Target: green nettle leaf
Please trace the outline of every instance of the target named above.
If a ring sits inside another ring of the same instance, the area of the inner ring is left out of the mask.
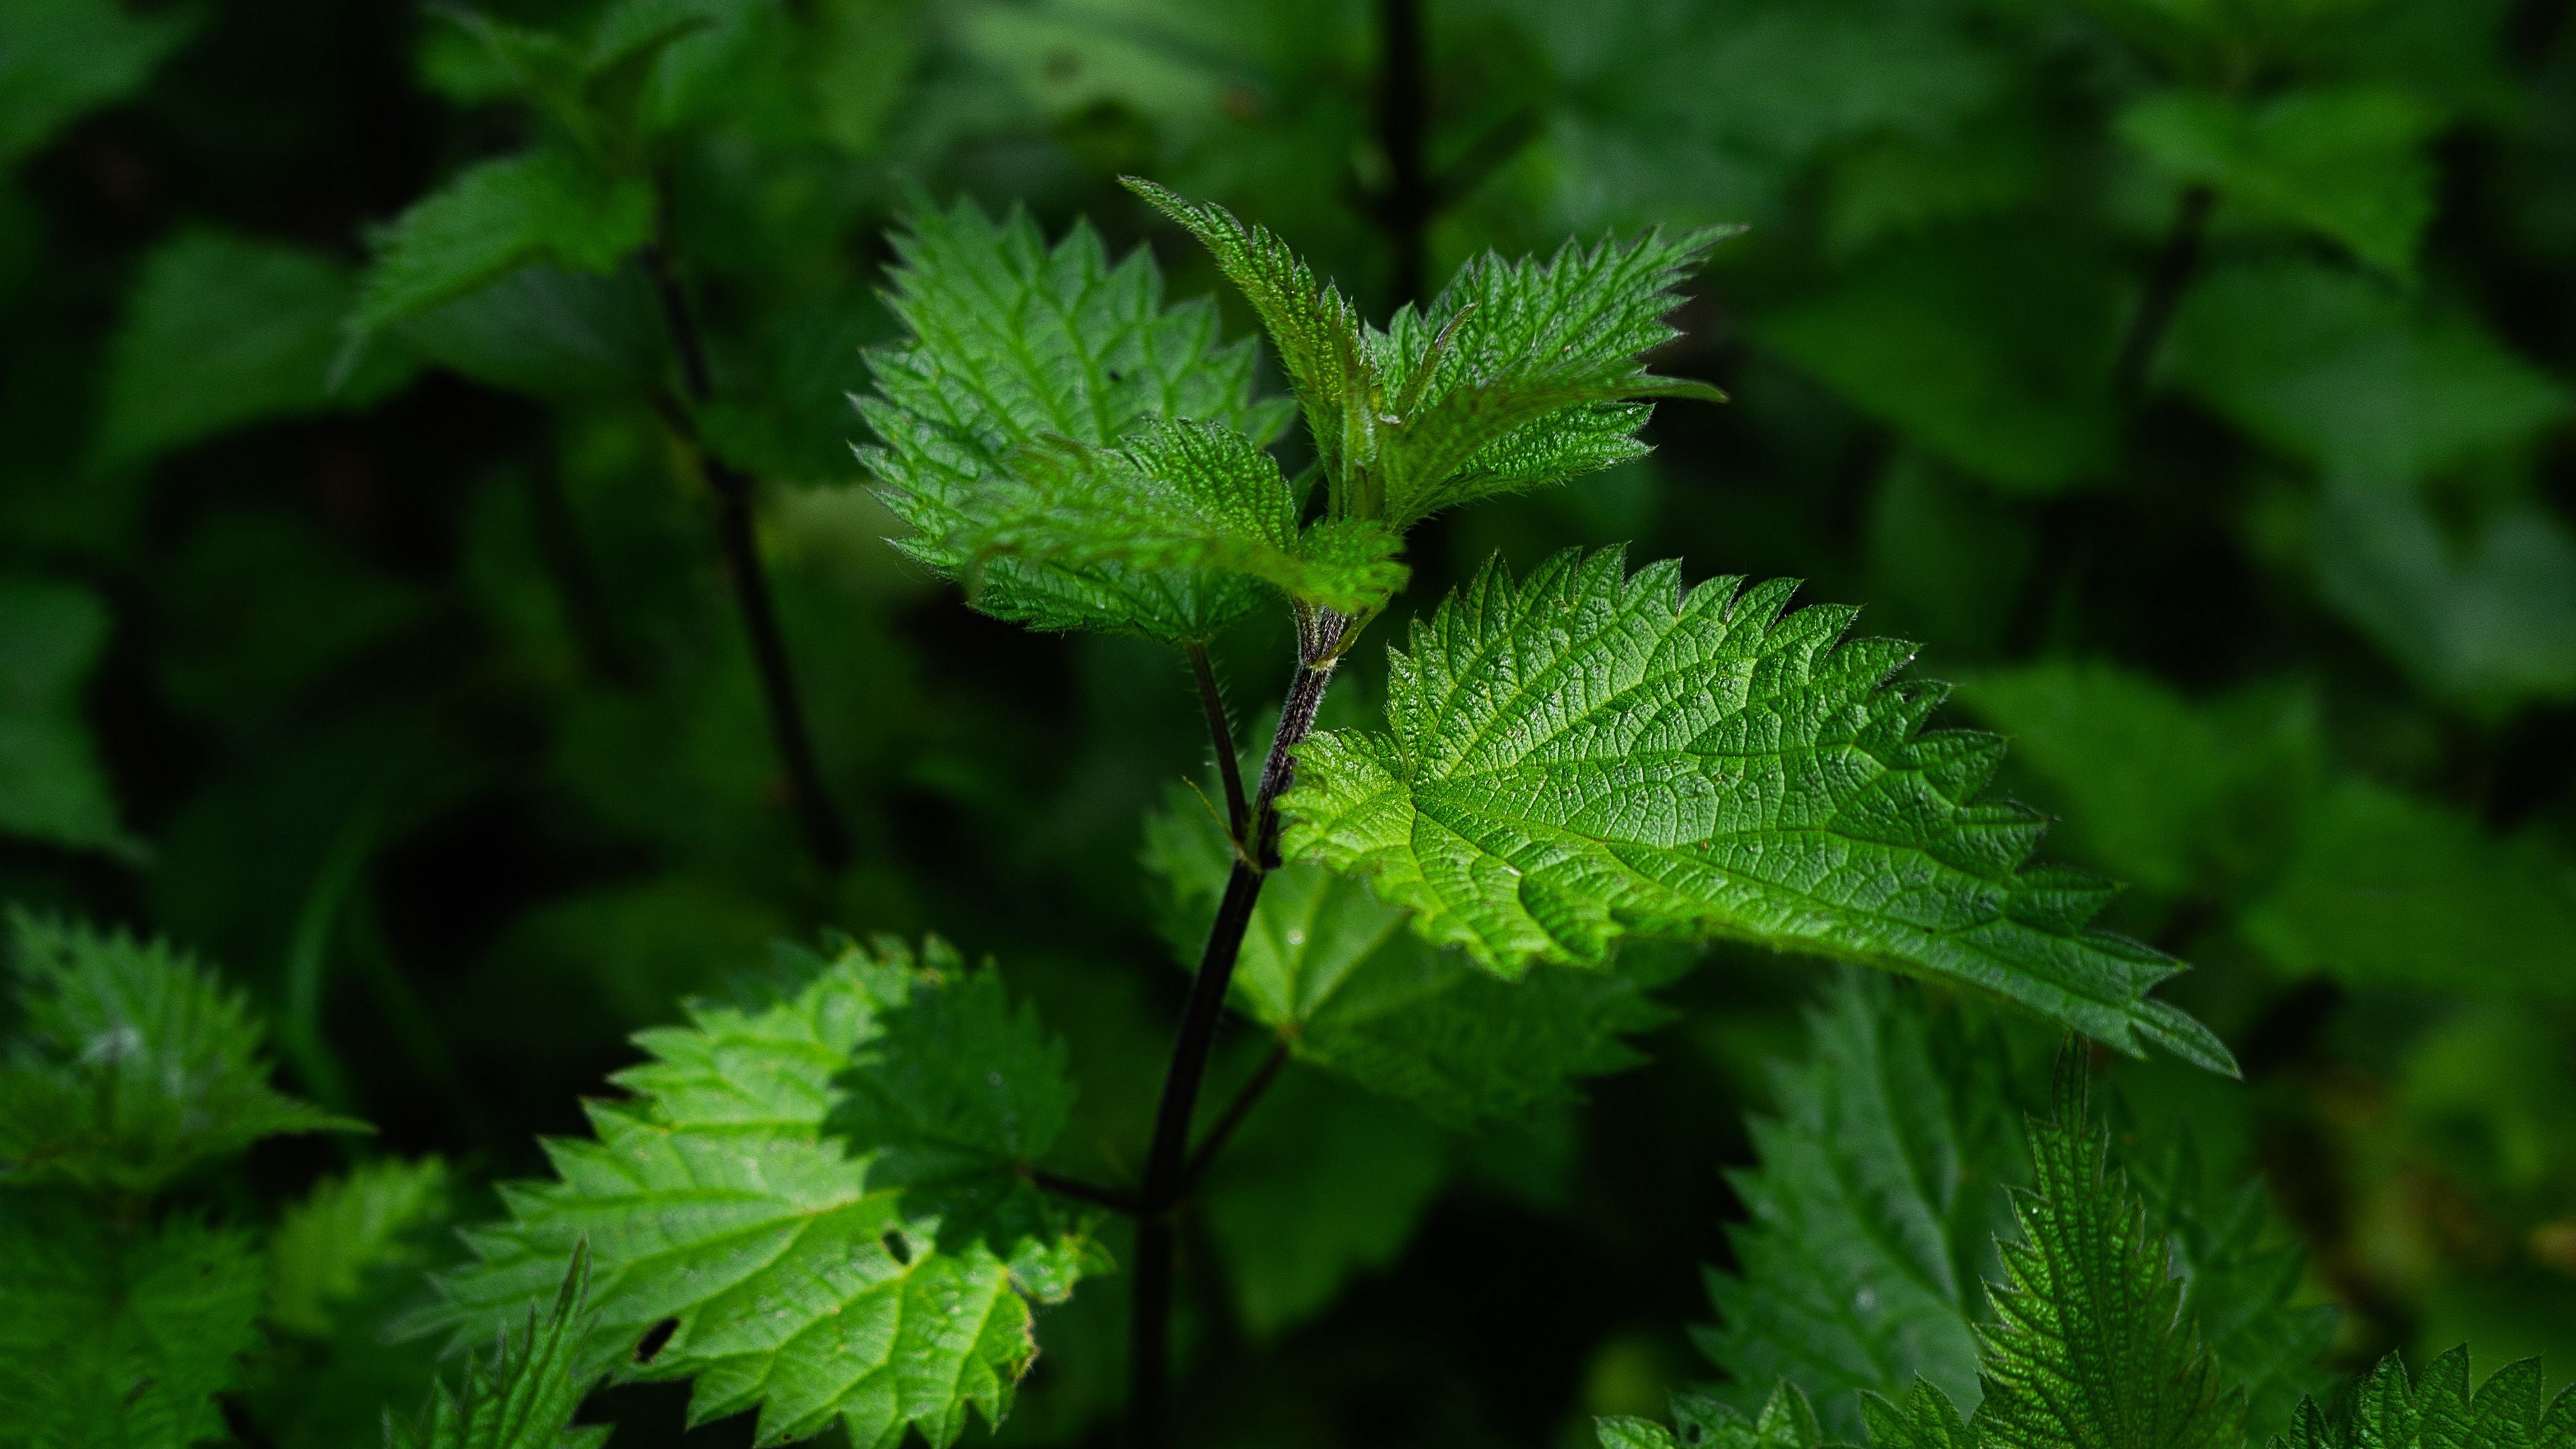
[[[1915,990],[1870,972],[1840,973],[1809,1020],[1811,1055],[1798,1067],[1774,1066],[1775,1113],[1749,1124],[1758,1168],[1728,1174],[1750,1220],[1729,1230],[1739,1272],[1707,1274],[1719,1323],[1694,1335],[1740,1396],[1785,1378],[1817,1395],[1825,1421],[1841,1438],[1859,1438],[1862,1390],[1897,1395],[1919,1376],[1962,1403],[1976,1397],[1978,1358],[1973,1323],[1984,1317],[1985,1283],[2000,1272],[1994,1237],[2011,1220],[2006,1185],[2028,1181],[2028,1154],[2013,1116],[2009,1058],[1994,1033],[1971,1033],[1953,1012],[1930,1012]]]
[[[86,589],[29,578],[0,576],[0,831],[71,847],[134,855],[139,848],[119,824],[118,810],[83,714],[82,691],[105,651],[111,622],[106,607]]]
[[[2340,1328],[2334,1307],[2301,1300],[2305,1256],[2276,1221],[2265,1186],[2257,1179],[2229,1189],[2206,1178],[2196,1137],[2186,1126],[2153,1151],[2123,1150],[2121,1164],[2144,1200],[2151,1228],[2164,1239],[2184,1288],[2181,1312],[2195,1324],[2226,1385],[2243,1390],[2249,1431],[2257,1434],[2289,1422],[2299,1398],[2323,1388],[2333,1377],[2319,1366]]]
[[[2513,447],[2568,414],[2571,394],[2564,385],[2515,356],[2470,318],[2417,305],[2366,275],[2305,262],[2287,261],[2224,268],[2192,288],[2177,315],[2164,361],[2166,375],[2261,441],[2318,467],[2333,479],[2376,485],[2405,484],[2469,457]]]
[[[1256,904],[1233,979],[1234,1005],[1279,1035],[1295,1058],[1417,1107],[1440,1124],[1463,1128],[1485,1120],[1525,1120],[1545,1106],[1576,1100],[1578,1080],[1627,1068],[1642,1059],[1623,1040],[1661,1024],[1669,1015],[1646,995],[1669,964],[1635,951],[1606,972],[1540,965],[1516,982],[1502,982],[1453,951],[1438,951],[1404,928],[1406,911],[1377,900],[1364,883],[1309,863],[1291,862],[1271,874]],[[1223,828],[1195,797],[1177,793],[1147,825],[1146,864],[1163,886],[1161,926],[1182,964],[1196,961],[1225,885],[1234,850]]]
[[[195,31],[204,12],[188,7],[158,9],[137,16],[117,0],[13,0],[0,11],[0,168],[10,167],[42,146],[61,127],[87,111],[119,100],[140,88],[155,67]]]
[[[1075,1102],[1064,1043],[1047,1032],[1030,1004],[1012,1012],[997,971],[960,972],[953,957],[932,956],[933,976],[915,983],[907,1000],[881,1012],[882,1033],[859,1049],[854,1068],[838,1080],[849,1094],[828,1120],[826,1129],[875,1154],[868,1172],[869,1189],[898,1188],[907,1217],[945,1252],[963,1253],[979,1241],[1003,1258],[1022,1291],[1045,1302],[1063,1299],[1085,1273],[1105,1270],[1109,1263],[1091,1236],[1094,1215],[1066,1211],[1064,1201],[1038,1190],[1019,1170],[1045,1155],[1062,1132]]]
[[[1938,1428],[1981,1395],[1977,1325],[1989,1318],[1987,1284],[2002,1275],[1994,1240],[2010,1222],[2008,1189],[2032,1185],[2031,1151],[2011,1107],[2030,1087],[2002,1037],[1879,975],[1853,971],[1840,976],[1810,1020],[1811,1053],[1801,1066],[1775,1069],[1777,1115],[1752,1122],[1757,1168],[1729,1176],[1751,1219],[1731,1233],[1740,1273],[1708,1275],[1720,1324],[1697,1333],[1701,1346],[1729,1376],[1728,1396],[1749,1409],[1764,1386],[1784,1377],[1816,1393],[1828,1429],[1855,1438],[1867,1417],[1864,1395],[1900,1395],[1916,1380],[1935,1390],[1924,1404]],[[2182,1312],[2197,1323],[2224,1387],[2243,1389],[2257,1430],[2285,1424],[2298,1396],[2323,1382],[2316,1364],[2337,1328],[2333,1310],[2296,1301],[2303,1261],[2274,1221],[2259,1182],[2224,1191],[2205,1180],[2188,1130],[2117,1154],[2143,1197],[2146,1231],[2162,1244],[2180,1280]]]
[[[60,1179],[87,1186],[151,1191],[208,1158],[226,1156],[270,1135],[366,1128],[276,1092],[269,1084],[260,1027],[240,993],[226,989],[213,973],[167,945],[15,913],[10,924],[20,1023],[0,1058],[0,1181]]]
[[[1033,1243],[943,1242],[938,1223],[906,1219],[906,1186],[871,1183],[882,1145],[901,1163],[958,1159],[954,1140],[926,1153],[922,1130],[967,1131],[967,1149],[993,1151],[991,1125],[1004,1102],[1046,1100],[1051,1087],[991,1082],[1003,1060],[944,1064],[952,1090],[981,1080],[995,1095],[887,1125],[910,1134],[888,1144],[857,1142],[826,1124],[845,1099],[836,1085],[924,987],[970,981],[953,952],[933,941],[918,959],[898,943],[880,940],[872,952],[849,945],[828,961],[792,952],[786,976],[733,1002],[691,1005],[688,1024],[639,1034],[648,1061],[611,1078],[630,1098],[589,1104],[596,1140],[548,1142],[558,1180],[503,1189],[510,1220],[465,1235],[479,1261],[435,1279],[443,1299],[399,1325],[411,1333],[453,1329],[462,1343],[487,1336],[560,1279],[578,1244],[588,1242],[597,1326],[580,1361],[585,1369],[618,1366],[651,1328],[668,1323],[669,1335],[647,1362],[623,1370],[643,1379],[694,1378],[693,1423],[756,1408],[761,1445],[817,1434],[838,1423],[862,1449],[892,1449],[911,1427],[942,1449],[963,1431],[970,1408],[997,1422],[1034,1355],[1028,1298],[1070,1286],[1064,1267],[1087,1256],[1057,1242]],[[984,1022],[965,1034],[981,1048],[1026,1041],[1017,1023],[995,1029],[983,1007],[955,1008],[948,1024]],[[860,1072],[903,1072],[915,1049],[890,1044]],[[1019,1261],[1046,1264],[1051,1281],[1023,1284],[1012,1272]]]
[[[586,1249],[576,1248],[570,1270],[541,1320],[538,1303],[532,1302],[516,1343],[504,1326],[488,1360],[470,1357],[461,1389],[438,1382],[418,1417],[407,1424],[387,1416],[386,1449],[599,1449],[611,1432],[608,1426],[573,1428],[569,1421],[602,1373],[585,1350],[596,1321],[588,1307],[589,1263]]]
[[[2005,490],[2033,494],[2062,492],[2107,467],[2119,429],[2107,382],[2119,304],[2109,269],[2058,238],[1982,230],[1886,248],[1825,294],[1754,321],[1753,334],[1928,452]]]
[[[1723,395],[1703,382],[1655,376],[1638,359],[1680,334],[1663,320],[1681,301],[1674,291],[1728,232],[1707,228],[1668,238],[1657,232],[1623,245],[1607,238],[1586,249],[1569,241],[1550,261],[1507,261],[1490,251],[1468,262],[1427,309],[1402,308],[1384,332],[1365,325],[1336,288],[1323,284],[1277,237],[1211,203],[1191,202],[1149,182],[1127,177],[1129,187],[1194,234],[1253,305],[1279,350],[1333,489],[1334,517],[1384,520],[1398,531],[1443,508],[1481,497],[1545,486],[1641,456],[1647,448],[1633,436],[1650,411],[1632,399],[1687,396],[1722,401]]]
[[[268,1320],[278,1328],[319,1338],[334,1333],[336,1308],[360,1297],[375,1274],[396,1265],[421,1266],[411,1244],[424,1229],[447,1221],[452,1189],[447,1164],[433,1157],[409,1161],[390,1159],[370,1163],[318,1184],[306,1199],[286,1209],[268,1242]]]
[[[2109,1133],[2086,1109],[2082,1053],[2069,1051],[2060,1060],[2053,1121],[2031,1124],[2033,1186],[2013,1194],[2022,1239],[2001,1243],[2006,1276],[1990,1296],[1997,1322],[1980,1330],[1983,1395],[1972,1424],[1978,1443],[2004,1449],[2232,1449],[2243,1443],[2243,1391],[2222,1389],[2221,1375],[2182,1308],[2183,1284],[2171,1275],[2169,1247],[2151,1228],[2146,1208],[2109,1159]]]
[[[1749,1419],[1732,1406],[1697,1395],[1674,1394],[1670,1403],[1675,1429],[1634,1417],[1606,1417],[1596,1420],[1596,1435],[1601,1449],[1818,1449],[1826,1443],[1824,1427],[1800,1387],[1782,1379],[1769,1392],[1755,1417]]]
[[[1300,498],[1270,454],[1229,426],[1155,419],[1119,447],[1104,449],[1056,437],[1023,450],[1007,462],[1011,471],[949,541],[980,560],[1004,555],[1080,569],[1108,564],[1136,570],[1232,574],[1274,585],[1295,598],[1355,615],[1373,611],[1404,583],[1408,571],[1394,559],[1401,539],[1385,526],[1360,520],[1327,521],[1300,532]]]
[[[108,463],[130,463],[258,420],[364,406],[400,387],[412,374],[409,360],[375,347],[335,391],[331,379],[357,283],[348,268],[306,249],[193,228],[162,244],[144,263],[113,350],[97,452]]]
[[[2211,1069],[2234,1070],[2225,1047],[2197,1021],[2146,993],[2182,966],[2140,943],[2086,928],[2114,888],[2079,872],[2024,866],[2045,825],[2025,807],[1977,799],[2002,757],[2001,740],[1971,731],[1918,732],[1944,691],[1891,682],[1913,649],[1888,640],[1841,641],[1855,611],[1827,605],[1784,614],[1794,583],[1718,579],[1684,592],[1677,564],[1655,564],[1631,576],[1616,551],[1560,554],[1517,585],[1497,563],[1413,630],[1410,650],[1391,654],[1387,734],[1321,733],[1301,749],[1297,788],[1283,799],[1289,850],[1368,877],[1381,895],[1414,911],[1417,932],[1508,978],[1541,961],[1598,966],[1623,935],[1745,940],[1955,981],[2010,998],[2129,1053],[2152,1041]]]
[[[214,1397],[239,1383],[243,1357],[255,1344],[263,1278],[249,1237],[179,1217],[154,1226],[121,1226],[87,1197],[56,1189],[0,1188],[0,1404],[6,1404],[10,1442],[64,1449],[175,1449],[228,1436]]]
[[[2465,527],[2441,517],[2426,498],[2384,489],[2328,485],[2310,518],[2308,544],[2319,594],[2429,693],[2475,716],[2496,721],[2527,700],[2576,698],[2576,538],[2549,508],[2535,500],[2517,498]]]
[[[1001,504],[1027,501],[1021,462],[1053,439],[1104,450],[1126,442],[1155,417],[1237,431],[1255,445],[1269,441],[1285,421],[1286,402],[1253,397],[1254,346],[1222,343],[1215,307],[1204,298],[1164,307],[1160,272],[1142,249],[1112,267],[1095,232],[1080,224],[1051,252],[1027,217],[1015,213],[997,228],[968,202],[948,213],[922,207],[898,237],[891,306],[911,336],[868,355],[877,390],[858,404],[878,443],[861,451],[888,507],[917,532],[896,546],[945,575],[974,578],[973,604],[989,614],[1043,629],[1103,628],[1174,641],[1205,639],[1258,604],[1267,590],[1253,577],[1192,567],[1141,566],[1110,557],[1081,564],[1007,555],[977,560],[978,534],[1011,522]],[[1167,560],[1203,551],[1210,541],[1171,520],[1148,552]],[[1106,505],[1137,501],[1133,491],[1104,482],[1082,492]],[[1058,531],[1088,537],[1075,554],[1098,547],[1096,516]],[[1185,486],[1165,478],[1157,495]]]
[[[2313,701],[2302,692],[2256,691],[2205,703],[2187,700],[2159,679],[2102,662],[2055,661],[1976,675],[1961,683],[1959,700],[2012,740],[2015,763],[2035,770],[2047,787],[2033,803],[2063,808],[2064,826],[2084,847],[2083,857],[2170,901],[2198,892],[2232,892],[2278,865],[2323,769]]]
[[[478,163],[414,205],[388,226],[378,242],[376,261],[364,278],[354,321],[361,333],[372,331],[468,294],[521,267],[544,263],[574,271],[606,272],[622,264],[650,239],[655,219],[652,189],[641,179],[612,175],[582,157],[564,151],[545,149]]]
[[[2269,1449],[2444,1449],[2448,1446],[2510,1446],[2514,1449],[2576,1449],[2576,1388],[2564,1388],[2543,1408],[2541,1363],[2536,1357],[2516,1361],[2494,1370],[2472,1394],[2469,1352],[2464,1344],[2441,1355],[2425,1371],[2411,1392],[2400,1356],[2392,1351],[2350,1392],[2342,1413],[2331,1420],[2312,1398],[2303,1399],[2288,1431],[2270,1438]]]
[[[2565,858],[2539,841],[2499,841],[2468,817],[2363,781],[2349,781],[2329,792],[2308,816],[2289,860],[2266,893],[2245,910],[2240,932],[2289,972],[2326,974],[2354,983],[2393,983],[2563,999],[2576,989],[2566,965],[2568,940],[2576,939],[2576,889],[2571,889]]]
[[[1218,1248],[1240,1321],[1252,1335],[1266,1339],[1326,1309],[1352,1277],[1393,1264],[1410,1243],[1449,1175],[1449,1145],[1435,1125],[1326,1077],[1290,1069],[1208,1171],[1203,1212],[1208,1232]]]
[[[2434,212],[2434,168],[2423,147],[2441,120],[2437,113],[2404,91],[2375,85],[2294,91],[2254,104],[2223,95],[2173,91],[2134,104],[2118,120],[2119,133],[2177,181],[2214,186],[2231,201],[2330,236],[2362,259],[2401,277],[2411,277],[2420,239]]]

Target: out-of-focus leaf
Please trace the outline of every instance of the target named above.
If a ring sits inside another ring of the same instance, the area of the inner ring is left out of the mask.
[[[110,622],[106,608],[86,590],[25,577],[0,577],[0,831],[67,846],[131,855],[139,848],[120,826],[117,808],[83,714],[82,690],[105,648]]]
[[[596,274],[542,265],[520,268],[483,287],[406,319],[392,333],[404,346],[429,361],[491,385],[547,398],[635,395],[661,379],[669,336],[644,277],[630,269]]]
[[[2537,841],[2496,841],[2469,818],[2357,780],[2334,788],[2309,815],[2295,851],[2275,884],[2241,917],[2240,930],[2291,972],[2327,974],[2357,984],[2396,983],[2459,991],[2564,999],[2576,997],[2576,976],[2566,947],[2576,936],[2576,864]]]
[[[451,1176],[446,1164],[434,1156],[414,1160],[384,1159],[320,1182],[304,1200],[288,1208],[269,1237],[267,1256],[268,1280],[267,1319],[279,1329],[325,1338],[333,1332],[338,1311],[367,1290],[371,1277],[397,1264],[421,1265],[415,1240],[423,1228],[444,1223],[450,1208]]]
[[[2277,861],[2321,770],[2313,709],[2304,697],[2261,693],[2204,705],[2189,702],[2157,678],[2104,663],[2055,662],[1973,676],[1961,685],[1960,700],[2013,741],[2015,761],[2040,773],[2052,789],[2040,802],[2066,806],[2066,830],[2094,863],[2168,899],[2236,884]]]
[[[2310,546],[2319,592],[2431,694],[2477,715],[2498,716],[2522,701],[2576,697],[2576,541],[2557,517],[2528,500],[2508,504],[2458,539],[2413,495],[2349,487],[2329,487],[2312,517]]]
[[[470,293],[520,267],[543,262],[574,271],[607,272],[625,261],[649,239],[654,222],[652,189],[640,180],[608,175],[581,158],[557,150],[540,150],[478,163],[411,207],[389,225],[379,240],[376,260],[365,276],[354,320],[360,331],[373,331]]]
[[[154,69],[195,31],[204,13],[193,7],[163,7],[138,15],[118,0],[12,0],[0,10],[0,170],[12,166],[80,114],[123,98],[138,89]]]
[[[2434,210],[2434,167],[2422,148],[2440,117],[2405,91],[2384,87],[2357,86],[2289,92],[2252,105],[2224,95],[2171,91],[2134,104],[2117,122],[2121,135],[2179,182],[2214,186],[2223,196],[2264,214],[2322,232],[2364,260],[2400,277],[2412,277],[2417,246]]]
[[[240,1382],[243,1356],[255,1345],[262,1284],[259,1260],[248,1235],[177,1217],[155,1226],[120,1225],[87,1198],[69,1192],[0,1187],[0,1380],[9,1441],[43,1449],[177,1449],[230,1437],[214,1397]]]
[[[2416,306],[2367,276],[2300,261],[2229,266],[2191,289],[2176,319],[2165,361],[2170,378],[2257,438],[2340,479],[2375,484],[2408,483],[2471,455],[2511,447],[2568,413],[2568,388],[2511,354],[2469,318]]]
[[[1929,136],[1892,132],[1855,147],[1831,162],[1824,218],[1828,250],[1840,256],[1854,256],[1883,241],[2006,212],[2029,197],[2044,181],[2045,153],[2038,123],[2016,111],[1978,121],[1953,133]]]
[[[1753,334],[1823,380],[1861,410],[1891,424],[1928,452],[2000,487],[2024,493],[2056,493],[2080,483],[2107,464],[2116,432],[2107,379],[2116,309],[2109,274],[2073,244],[2032,237],[1982,234],[1944,237],[1882,252],[1824,295],[1760,318]]]
[[[1238,1133],[1209,1174],[1204,1211],[1243,1323],[1256,1337],[1268,1337],[1325,1309],[1353,1275],[1389,1265],[1408,1243],[1447,1175],[1446,1143],[1429,1121],[1402,1107],[1315,1074],[1291,1070]]]
[[[352,271],[307,249],[194,228],[161,245],[144,263],[113,350],[97,452],[109,464],[131,463],[251,422],[341,408],[361,408],[404,385],[413,371],[409,359],[383,344],[367,347],[355,369],[334,388],[332,370],[345,345],[342,329],[357,288]]]
[[[2004,73],[1953,19],[1931,7],[1884,3],[1805,4],[1792,0],[1615,0],[1570,7],[1533,0],[1509,4],[1549,68],[1539,138],[1498,178],[1490,200],[1559,235],[1611,226],[1745,221],[1771,215],[1798,170],[1830,146],[1882,134],[1940,135],[1990,103]]]
[[[10,922],[10,952],[18,1025],[0,1054],[0,1182],[62,1180],[88,1187],[151,1192],[207,1159],[227,1156],[271,1135],[367,1129],[278,1092],[269,1085],[261,1025],[240,993],[226,988],[208,969],[164,944],[15,913]]]

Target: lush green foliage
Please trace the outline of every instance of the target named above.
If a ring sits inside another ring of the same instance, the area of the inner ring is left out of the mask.
[[[2576,18],[2543,0],[689,0],[9,0],[0,44],[0,1442],[55,1446],[510,1449],[748,1442],[1317,1443],[1819,1449],[1828,1443],[2576,1449],[2576,774],[2576,207]]]

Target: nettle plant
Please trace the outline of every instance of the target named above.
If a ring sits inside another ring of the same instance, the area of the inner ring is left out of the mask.
[[[1943,692],[1906,676],[1912,646],[1848,636],[1852,609],[1788,606],[1793,588],[1567,552],[1518,577],[1492,564],[1388,651],[1383,728],[1316,730],[1333,679],[1405,581],[1405,532],[1440,509],[1565,481],[1634,457],[1654,401],[1718,395],[1644,366],[1715,231],[1568,246],[1547,261],[1474,260],[1431,303],[1372,326],[1270,233],[1141,181],[1132,188],[1203,243],[1261,320],[1295,396],[1261,397],[1253,342],[1224,340],[1212,302],[1167,303],[1149,254],[1114,261],[1086,227],[1050,247],[1028,220],[922,206],[898,240],[890,301],[909,336],[873,354],[866,459],[915,559],[964,583],[976,608],[1034,628],[1119,630],[1180,649],[1202,691],[1217,785],[1147,824],[1170,933],[1197,957],[1140,1169],[1111,1184],[1070,1172],[1068,1050],[1001,977],[934,939],[796,947],[639,1043],[584,1139],[547,1142],[553,1178],[514,1186],[397,1328],[485,1355],[390,1432],[397,1443],[501,1449],[597,1443],[572,1417],[604,1379],[690,1380],[694,1420],[750,1412],[764,1445],[841,1431],[857,1447],[954,1443],[976,1415],[998,1425],[1041,1346],[1038,1311],[1123,1274],[1132,1442],[1169,1444],[1176,1250],[1207,1168],[1291,1061],[1457,1127],[1512,1119],[1629,1060],[1675,962],[1634,943],[1732,941],[1839,961],[1737,1189],[1751,1211],[1703,1338],[1729,1398],[1678,1397],[1673,1426],[1604,1420],[1606,1449],[1870,1442],[1894,1447],[2234,1445],[2275,1427],[2284,1446],[2576,1446],[2576,1396],[2542,1407],[2537,1364],[2513,1365],[2471,1392],[2465,1355],[2442,1358],[2413,1387],[2392,1360],[2331,1421],[2309,1397],[2333,1315],[2299,1300],[2299,1256],[2276,1245],[2258,1189],[2212,1190],[2189,1143],[2111,1129],[2091,1098],[2092,1044],[2235,1071],[2216,1036],[2150,992],[2181,963],[2093,925],[2110,885],[2030,861],[2043,821],[1984,793],[2003,753],[1994,735],[1925,728]],[[218,1395],[292,1392],[291,1377],[243,1387],[241,1360],[263,1335],[329,1334],[351,1287],[437,1209],[439,1172],[387,1163],[329,1181],[260,1243],[163,1197],[184,1170],[270,1134],[354,1127],[273,1092],[245,1005],[170,950],[22,918],[15,953],[19,1021],[0,1079],[0,1241],[8,1246],[0,1385],[37,1444],[188,1444],[225,1435]],[[1268,748],[1247,779],[1207,646],[1230,623],[1284,603],[1296,646]],[[1204,1112],[1201,1089],[1229,1006],[1277,1042],[1231,1101]],[[2038,1088],[2017,1020],[2078,1033]],[[1270,447],[1301,416],[1313,461],[1292,479]],[[1117,1331],[1057,1313],[1047,1331]]]

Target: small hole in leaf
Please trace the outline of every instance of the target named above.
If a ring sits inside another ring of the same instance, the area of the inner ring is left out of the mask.
[[[1704,1435],[1704,1427],[1698,1424],[1689,1424],[1684,1431],[1684,1437],[1688,1442],[1695,1444],[1700,1443]]]
[[[909,1265],[912,1256],[910,1245],[899,1231],[889,1230],[882,1236],[882,1244],[899,1265]]]
[[[650,1327],[639,1342],[634,1355],[636,1362],[648,1364],[660,1353],[677,1331],[679,1324],[676,1317],[662,1319]]]

